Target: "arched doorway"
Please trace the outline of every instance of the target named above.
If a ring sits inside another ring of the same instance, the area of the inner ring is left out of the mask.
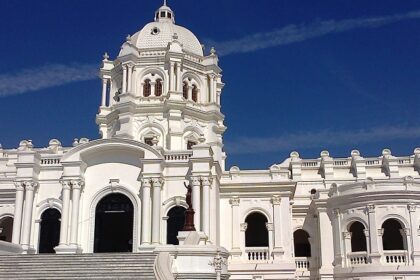
[[[293,237],[294,235],[294,247],[295,257],[311,257],[311,246],[309,240],[309,235],[305,230],[299,229],[294,232]]]
[[[167,215],[168,216],[167,225],[167,244],[178,245],[179,245],[179,242],[177,238],[178,234],[178,232],[183,228],[185,221],[185,208],[180,206],[176,206],[176,207],[171,208]]]
[[[394,219],[389,219],[384,222],[382,226],[383,232],[382,240],[383,242],[383,250],[405,250],[404,241],[403,237],[401,233],[402,226],[400,222],[398,220]]]
[[[245,234],[245,247],[269,247],[268,236],[268,232],[266,224],[267,224],[267,219],[262,213],[255,212],[248,215],[245,221],[247,224],[247,228]]]
[[[0,240],[2,241],[11,242],[12,238],[13,226],[13,218],[11,217],[5,217],[1,219],[0,220]]]
[[[60,224],[61,214],[58,210],[53,208],[49,208],[43,212],[41,216],[39,245],[38,252],[41,253],[55,253],[54,248],[59,245],[60,229]]]
[[[94,252],[131,252],[133,247],[133,213],[134,215],[133,205],[130,199],[125,195],[118,193],[114,193],[106,196],[100,200],[96,207],[95,222],[94,247]]]
[[[366,237],[364,233],[365,228],[363,224],[359,222],[355,221],[357,222],[353,222],[349,228],[349,232],[351,233],[351,251],[354,252],[363,252],[367,251]]]

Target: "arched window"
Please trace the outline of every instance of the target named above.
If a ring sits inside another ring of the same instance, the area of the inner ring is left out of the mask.
[[[401,223],[395,219],[388,219],[382,224],[383,234],[382,238],[383,244],[383,249],[386,250],[405,250],[404,241],[403,237],[401,233],[402,227]]]
[[[260,213],[255,212],[248,215],[245,221],[247,224],[247,228],[245,234],[245,247],[269,247],[268,240],[268,232],[266,224],[267,224],[267,219],[264,215]]]
[[[5,218],[0,219],[0,240],[3,241],[10,242],[12,241],[13,223],[13,218],[11,217],[3,217]]]
[[[155,96],[161,96],[162,94],[163,89],[162,85],[162,81],[161,79],[157,79],[155,85]]]
[[[311,246],[309,240],[309,235],[305,230],[299,229],[294,232],[293,237],[294,235],[294,247],[295,257],[311,257]]]
[[[53,208],[49,208],[42,213],[41,218],[40,228],[39,247],[39,253],[55,253],[54,248],[59,245],[60,229],[60,224],[61,214],[58,210]]]
[[[351,234],[351,251],[354,252],[360,252],[367,251],[366,237],[364,232],[365,228],[363,224],[359,222],[353,222],[349,228],[349,230],[348,230]]]
[[[180,206],[176,206],[171,209],[170,210],[167,215],[168,216],[167,225],[167,244],[177,245],[179,244],[179,240],[177,239],[178,233],[183,227],[185,222],[185,208]]]
[[[186,99],[187,101],[188,97],[188,86],[187,82],[184,82],[183,85],[183,95],[184,99]]]
[[[151,94],[151,86],[150,81],[151,80],[147,79],[144,81],[143,90],[143,96],[145,97],[149,97]]]
[[[192,92],[192,100],[195,102],[197,102],[198,98],[198,89],[196,85],[193,85]]]

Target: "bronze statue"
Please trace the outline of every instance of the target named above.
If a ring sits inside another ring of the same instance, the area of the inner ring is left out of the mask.
[[[194,223],[194,216],[195,212],[192,205],[192,199],[191,201],[192,193],[192,189],[191,185],[186,185],[184,181],[184,185],[187,189],[186,200],[187,205],[188,203],[188,209],[186,209],[185,214],[185,221],[182,231],[196,231]]]

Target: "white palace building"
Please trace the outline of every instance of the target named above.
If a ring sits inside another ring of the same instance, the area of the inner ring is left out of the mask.
[[[84,138],[74,141],[72,147],[63,147],[57,139],[50,140],[48,148],[35,147],[31,140],[23,140],[16,149],[0,149],[0,240],[0,279],[296,279],[409,280],[420,279],[420,148],[415,149],[412,155],[396,157],[386,148],[379,157],[366,157],[356,149],[346,158],[332,158],[328,151],[322,151],[318,159],[302,159],[296,151],[282,162],[274,164],[267,170],[243,170],[235,166],[226,171],[222,136],[226,130],[221,105],[224,84],[216,50],[205,53],[199,41],[190,30],[175,24],[175,13],[165,4],[154,13],[154,20],[126,39],[117,58],[112,61],[106,53],[99,73],[103,83],[101,103],[96,117],[101,139],[91,140]],[[184,224],[184,211],[187,206],[185,183],[191,185],[196,232],[180,231]]]

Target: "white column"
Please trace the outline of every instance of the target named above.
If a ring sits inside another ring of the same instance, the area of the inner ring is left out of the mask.
[[[122,87],[122,93],[126,93],[127,91],[127,67],[126,65],[122,65],[123,71]]]
[[[204,177],[203,179],[202,177],[203,193],[203,204],[202,208],[203,212],[202,230],[209,238],[210,234],[210,187],[212,182],[212,178],[210,177]]]
[[[368,213],[369,232],[370,240],[370,254],[369,258],[372,263],[380,263],[381,256],[382,254],[382,248],[381,250],[382,241],[380,237],[379,239],[379,233],[380,233],[377,228],[376,220],[375,205],[371,204],[370,203],[367,207]]]
[[[334,251],[332,247],[333,237],[333,232],[330,220],[327,213],[327,209],[324,207],[318,207],[318,214],[319,230],[320,232],[319,237],[320,249],[321,247],[320,256],[320,263],[321,265],[320,270],[320,274],[331,274],[333,269],[334,255]]]
[[[107,90],[107,79],[103,78],[102,91],[102,99],[101,106],[104,107],[106,106],[106,102]]]
[[[62,185],[62,213],[61,217],[60,234],[59,246],[64,246],[68,244],[68,223],[70,207],[70,182],[68,181],[61,181]]]
[[[232,206],[232,219],[231,223],[232,225],[232,234],[231,232],[232,238],[232,246],[231,253],[233,258],[239,258],[241,254],[240,243],[240,225],[239,210],[240,198],[236,196],[232,197],[229,201]]]
[[[169,91],[175,91],[175,79],[174,62],[170,62],[170,66],[169,81],[170,81],[169,84]]]
[[[192,92],[193,86],[189,85],[188,84],[187,99],[192,101]]]
[[[347,261],[347,257],[346,253],[347,252],[347,247],[343,248],[342,238],[341,221],[340,212],[339,208],[335,208],[337,209],[333,209],[333,216],[331,222],[333,230],[333,235],[334,241],[333,239],[334,255],[334,266],[343,265],[343,261]]]
[[[127,91],[131,93],[132,89],[132,77],[133,67],[134,66],[130,65],[128,67],[128,72],[127,87]]]
[[[75,181],[71,181],[72,193],[72,208],[71,223],[71,227],[70,244],[74,246],[78,247],[77,237],[78,235],[79,210],[80,200],[81,190],[84,184],[84,182],[80,180],[73,180]]]
[[[412,245],[411,243],[412,249],[412,259],[415,265],[420,262],[420,239],[418,236],[418,229],[419,227],[417,222],[416,215],[417,206],[414,204],[410,204],[406,207],[408,207],[410,218],[410,227],[411,233],[412,239],[411,237]]]
[[[245,250],[246,248],[246,237],[247,223],[245,222],[240,224],[240,233],[241,251],[243,252],[242,257],[243,260],[248,260],[248,256]]]
[[[201,231],[202,230],[201,223],[201,202],[200,204],[201,198],[200,188],[201,182],[200,177],[191,177],[192,185],[192,201],[194,212],[195,210],[194,221],[195,227],[197,231]]]
[[[155,88],[156,82],[150,82],[151,90],[151,96],[156,96],[155,92]]]
[[[270,259],[272,258],[273,248],[273,232],[274,226],[273,228],[273,223],[266,223],[266,227],[268,232],[269,241],[268,246],[268,254],[267,258]]]
[[[141,244],[144,245],[150,244],[151,242],[150,229],[151,231],[150,224],[150,202],[151,196],[150,192],[151,184],[151,178],[147,178],[142,180],[142,222],[141,235],[142,233],[141,240]]]
[[[351,267],[351,263],[349,261],[349,253],[353,252],[352,251],[351,244],[351,237],[352,233],[347,231],[346,231],[342,232],[342,233],[344,241],[344,250],[345,261],[346,267]]]
[[[21,233],[22,219],[23,204],[24,196],[24,187],[21,182],[17,182],[15,183],[16,189],[16,193],[15,206],[14,213],[13,226],[12,243],[17,244],[21,243],[20,242]]]
[[[213,76],[211,75],[209,75],[209,98],[208,102],[211,103],[213,102],[214,96],[213,98],[214,89]]]
[[[30,239],[32,220],[33,203],[34,199],[34,191],[37,185],[38,184],[32,181],[27,181],[29,182],[24,182],[25,190],[26,190],[25,197],[24,216],[23,225],[22,236],[22,240],[21,244],[27,248],[25,249],[29,248],[30,243]]]
[[[160,242],[160,234],[161,206],[161,189],[163,181],[162,178],[152,178],[153,194],[152,225],[152,243],[155,244],[159,244]]]
[[[276,195],[272,197],[271,202],[273,206],[273,225],[274,229],[273,244],[273,258],[278,260],[281,259],[284,252],[282,241],[282,234],[281,203],[281,197],[277,195]]]
[[[182,92],[182,81],[181,66],[179,62],[176,69],[177,71],[176,75],[177,83],[177,90],[175,91],[179,92]]]

